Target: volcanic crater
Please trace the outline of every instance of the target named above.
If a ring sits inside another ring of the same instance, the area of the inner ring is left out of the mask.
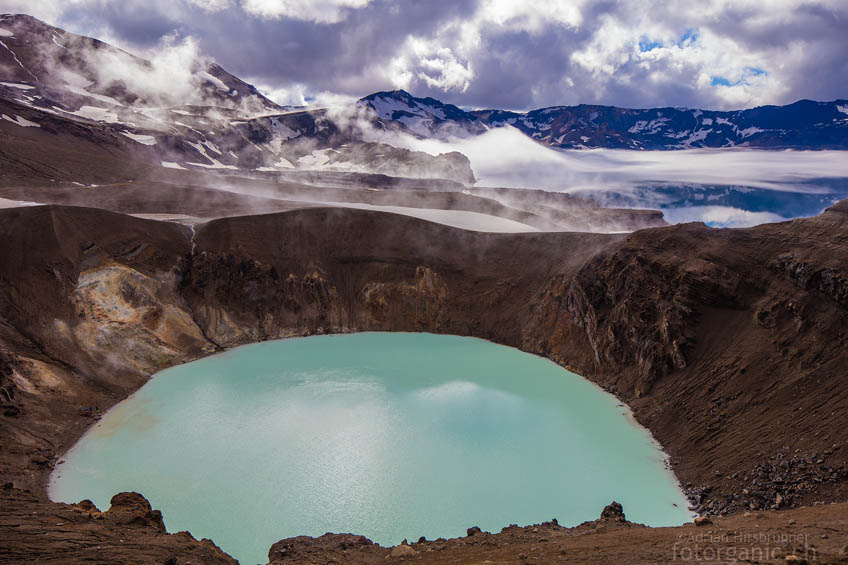
[[[0,454],[3,560],[25,563],[34,549],[46,561],[231,562],[212,542],[165,532],[160,515],[138,494],[119,494],[105,513],[84,502],[76,506],[48,502],[45,487],[51,469],[94,421],[80,411],[91,403],[103,411],[140,387],[155,371],[245,343],[296,336],[357,331],[416,331],[474,336],[544,356],[588,378],[630,405],[637,419],[661,442],[696,511],[711,517],[719,531],[782,530],[800,524],[818,559],[837,561],[844,555],[845,505],[846,493],[846,394],[843,358],[848,334],[848,204],[843,202],[812,218],[730,231],[689,223],[622,234],[551,233],[494,234],[465,231],[412,218],[365,210],[314,208],[265,215],[216,219],[193,228],[89,208],[44,206],[0,210],[0,384],[4,446]],[[387,558],[439,562],[493,559],[500,562],[615,559],[625,561],[668,559],[672,540],[698,526],[654,530],[630,524],[614,506],[599,521],[564,529],[554,522],[490,534],[469,529],[469,537],[382,548],[355,534],[284,540],[270,549],[270,562],[381,562]],[[779,550],[788,555],[804,548],[782,545]]]

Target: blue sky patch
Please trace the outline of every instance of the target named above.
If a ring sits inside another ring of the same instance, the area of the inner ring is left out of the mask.
[[[639,41],[638,45],[640,52],[648,52],[663,46],[662,42],[648,39],[645,35]]]
[[[746,67],[742,76],[739,80],[733,81],[723,76],[711,76],[711,86],[729,86],[748,85],[749,83],[747,79],[754,76],[768,76],[769,73],[765,70],[757,67]]]
[[[696,29],[688,28],[681,37],[677,44],[679,48],[680,47],[684,47],[688,44],[695,43],[698,39],[698,34]]]

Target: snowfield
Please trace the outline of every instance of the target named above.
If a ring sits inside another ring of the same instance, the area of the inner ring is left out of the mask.
[[[33,127],[40,128],[41,126],[34,122],[25,119],[19,116],[15,116],[14,119],[10,117],[5,114],[2,114],[2,119],[23,127]]]
[[[516,233],[537,232],[541,230],[523,223],[495,216],[470,211],[448,210],[406,207],[400,206],[385,206],[360,203],[334,202],[313,202],[314,205],[321,206],[350,208],[379,211],[413,217],[432,222],[471,231],[497,233]]]
[[[118,123],[119,121],[117,114],[106,109],[92,106],[84,105],[79,110],[72,112],[65,112],[67,113],[95,121],[99,121],[109,123]]]
[[[151,146],[156,145],[156,140],[153,136],[147,135],[143,135],[126,132],[121,132],[121,134],[131,139],[136,142],[144,145]]]

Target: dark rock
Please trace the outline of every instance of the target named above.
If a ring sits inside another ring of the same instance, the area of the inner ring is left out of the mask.
[[[165,528],[161,512],[157,510],[153,510],[145,497],[135,492],[123,492],[113,496],[110,502],[111,507],[105,514],[109,520],[121,525],[129,525],[154,528],[165,533]]]
[[[302,563],[312,561],[314,556],[325,556],[334,552],[341,552],[353,550],[360,551],[379,549],[379,546],[364,536],[351,534],[338,534],[328,533],[316,538],[308,536],[299,536],[281,540],[272,545],[269,551],[269,560],[270,564],[281,563]]]
[[[82,510],[87,512],[98,511],[98,509],[90,499],[84,499],[76,504],[77,507]]]
[[[614,500],[613,502],[604,508],[600,516],[600,520],[617,521],[625,522],[626,520],[622,505]]]
[[[478,526],[474,526],[467,529],[467,536],[469,537],[482,533],[482,531]]]

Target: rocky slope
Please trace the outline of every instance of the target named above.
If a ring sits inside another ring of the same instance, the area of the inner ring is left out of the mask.
[[[26,15],[2,15],[0,21],[3,32],[0,51],[0,116],[5,129],[45,129],[55,136],[66,134],[65,143],[72,142],[71,136],[93,138],[113,151],[131,152],[137,161],[173,169],[233,171],[242,170],[332,169],[341,171],[381,173],[422,178],[449,178],[464,183],[475,182],[467,158],[458,154],[432,156],[364,139],[355,124],[328,117],[326,111],[307,112],[280,106],[265,97],[253,86],[232,75],[212,61],[175,47],[172,60],[144,60],[93,38],[76,35]]]
[[[242,343],[303,334],[361,330],[424,331],[472,335],[544,355],[588,377],[624,399],[670,453],[674,468],[701,513],[714,514],[842,501],[848,498],[846,395],[842,367],[848,327],[848,204],[840,204],[818,217],[742,230],[716,230],[695,224],[645,230],[629,235],[559,233],[482,235],[409,218],[367,211],[319,208],[259,216],[213,220],[194,229],[85,208],[39,207],[0,211],[0,235],[6,244],[0,254],[0,371],[2,399],[0,471],[2,480],[36,495],[12,494],[13,505],[45,504],[43,487],[50,469],[92,421],[79,411],[93,402],[104,409],[127,395],[161,368]]]
[[[287,210],[306,207],[325,202],[472,212],[527,224],[529,229],[615,232],[666,225],[660,212],[604,208],[589,200],[561,195],[548,195],[544,207],[530,206],[521,190],[469,190],[458,180],[414,178],[423,167],[430,174],[468,181],[474,178],[467,159],[460,155],[434,157],[378,144],[353,146],[321,153],[329,162],[356,151],[363,168],[359,172],[319,169],[258,170],[250,168],[211,169],[199,166],[192,170],[167,159],[186,159],[171,152],[208,147],[176,133],[156,134],[154,145],[144,145],[121,134],[123,126],[74,119],[43,113],[0,99],[0,113],[29,121],[36,126],[26,127],[0,119],[0,198],[20,203],[64,204],[96,207],[132,214],[175,214],[203,218]],[[399,170],[413,177],[390,176],[377,171],[395,173]],[[240,138],[245,145],[261,143]],[[260,118],[254,122],[270,122],[272,118]]]

